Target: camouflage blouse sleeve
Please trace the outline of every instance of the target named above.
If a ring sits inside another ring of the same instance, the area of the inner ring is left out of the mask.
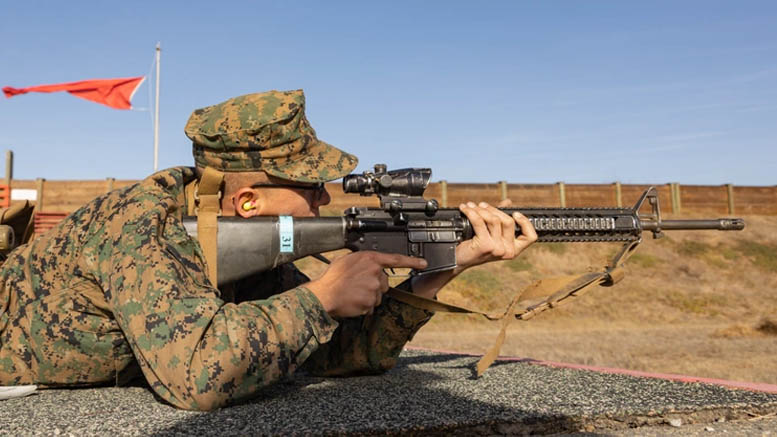
[[[261,388],[295,371],[321,343],[329,341],[338,323],[327,314],[315,296],[304,287],[297,287],[266,300],[244,302],[239,304],[225,303],[206,279],[206,270],[200,248],[188,235],[176,215],[167,213],[175,210],[173,200],[157,202],[151,211],[132,213],[137,208],[142,208],[144,202],[130,203],[123,208],[126,219],[113,221],[113,245],[101,261],[108,264],[102,271],[108,272],[107,283],[116,318],[123,331],[144,374],[154,391],[171,404],[186,409],[210,410],[255,396]]]

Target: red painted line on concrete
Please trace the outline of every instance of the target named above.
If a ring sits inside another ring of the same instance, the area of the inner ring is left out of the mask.
[[[561,368],[568,368],[572,369],[593,371],[602,373],[619,374],[634,376],[669,380],[688,383],[692,383],[696,382],[724,386],[733,388],[777,394],[777,385],[762,383],[742,382],[711,378],[696,377],[692,376],[674,374],[647,372],[634,370],[577,364],[548,361],[519,357],[499,356],[496,361],[515,361]],[[427,351],[450,354],[454,354],[470,356],[480,356],[475,354],[461,352],[457,351],[433,349],[418,347],[406,346],[405,349]]]

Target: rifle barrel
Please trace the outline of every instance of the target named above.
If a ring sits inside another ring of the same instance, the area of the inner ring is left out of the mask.
[[[737,218],[722,218],[718,219],[677,220],[663,220],[659,223],[653,220],[649,220],[642,219],[641,222],[642,229],[646,231],[667,230],[708,230],[706,229],[726,231],[743,230],[745,226],[744,220]]]

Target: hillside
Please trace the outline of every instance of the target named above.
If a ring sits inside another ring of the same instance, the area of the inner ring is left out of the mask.
[[[501,354],[539,359],[756,382],[777,383],[777,367],[773,364],[777,349],[777,217],[746,216],[747,228],[741,232],[674,232],[659,240],[647,238],[628,262],[626,277],[614,287],[596,289],[566,305],[548,311],[529,321],[515,321],[510,328]],[[466,272],[440,293],[439,300],[485,310],[503,309],[515,293],[536,279],[584,272],[591,268],[600,268],[620,246],[616,244],[535,244],[520,259],[478,267]],[[492,343],[499,329],[498,324],[467,315],[438,314],[414,338],[411,345],[482,354]],[[302,269],[314,276],[323,268],[317,261],[303,260],[298,263]]]

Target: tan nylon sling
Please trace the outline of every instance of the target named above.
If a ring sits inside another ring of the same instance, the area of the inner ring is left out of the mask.
[[[469,309],[426,298],[391,287],[387,293],[391,297],[414,307],[430,311],[440,312],[477,314],[493,321],[502,321],[501,328],[494,344],[480,360],[477,364],[477,376],[481,376],[486,369],[496,360],[506,335],[506,330],[511,320],[527,320],[544,311],[555,307],[567,302],[569,298],[579,296],[599,285],[604,286],[611,286],[618,282],[624,277],[623,264],[638,245],[640,241],[626,243],[607,265],[598,272],[591,272],[576,276],[569,276],[539,280],[517,293],[510,304],[502,314],[491,314],[478,310]],[[537,300],[538,296],[547,296],[543,299]]]
[[[210,167],[205,167],[199,182],[193,190],[187,190],[187,200],[194,200],[189,205],[195,204],[194,212],[197,217],[197,232],[198,240],[202,248],[208,268],[208,275],[213,286],[217,288],[218,270],[217,260],[218,250],[217,244],[218,238],[218,225],[217,218],[221,214],[220,203],[222,194],[221,187],[224,177],[223,173]],[[190,195],[194,199],[188,199]]]

